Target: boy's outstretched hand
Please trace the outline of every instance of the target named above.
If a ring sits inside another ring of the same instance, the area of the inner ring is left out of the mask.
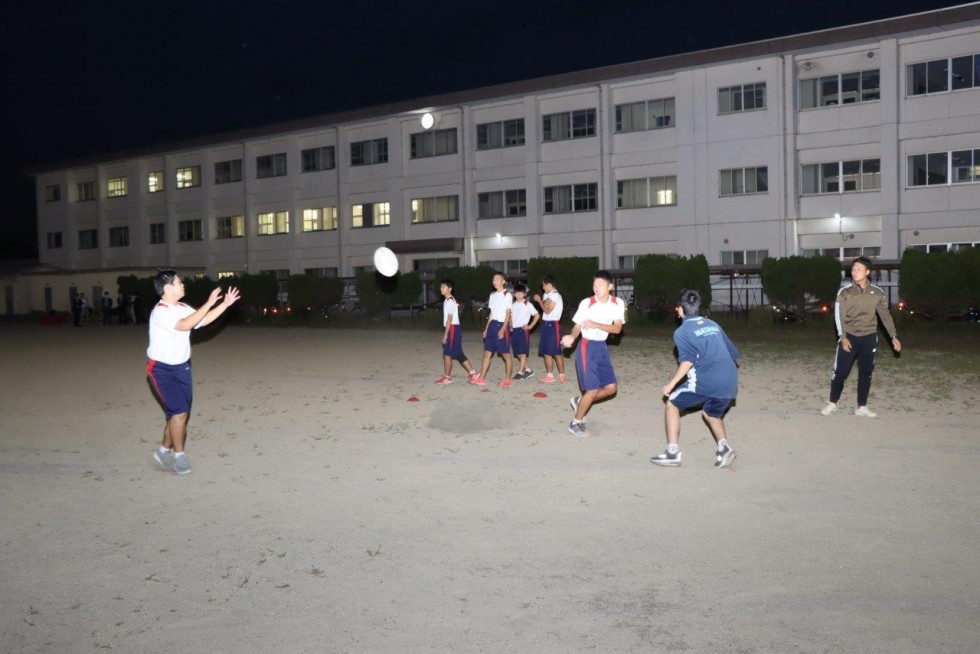
[[[238,289],[235,287],[229,287],[224,297],[223,302],[224,306],[230,306],[239,299],[240,295]]]

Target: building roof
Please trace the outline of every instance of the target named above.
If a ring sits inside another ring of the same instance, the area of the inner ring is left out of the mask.
[[[831,47],[837,44],[876,40],[885,37],[980,20],[980,1],[897,17],[764,40],[673,55],[460,91],[372,106],[261,126],[78,159],[44,164],[29,168],[24,172],[33,175],[60,170],[243,141],[286,133],[320,129],[410,112],[419,112],[470,103],[513,97],[544,91],[631,78],[713,64]]]

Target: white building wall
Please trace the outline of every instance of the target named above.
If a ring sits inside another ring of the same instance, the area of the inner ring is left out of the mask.
[[[201,146],[197,148],[44,172],[37,175],[38,236],[42,263],[69,271],[168,266],[226,272],[333,267],[344,277],[372,263],[372,251],[382,243],[461,238],[464,252],[438,251],[400,255],[403,270],[422,258],[460,258],[462,264],[550,256],[595,256],[603,267],[616,268],[619,256],[653,253],[705,254],[711,264],[721,264],[722,251],[763,250],[780,257],[815,248],[878,247],[882,258],[897,259],[909,244],[980,241],[980,183],[909,188],[905,163],[910,155],[980,147],[980,88],[906,97],[906,65],[980,52],[980,28],[975,21],[786,52],[764,51],[746,59],[701,65],[432,108],[437,129],[457,129],[457,154],[411,159],[410,135],[424,132],[418,121],[421,110]],[[800,110],[800,78],[873,69],[880,70],[880,101]],[[801,195],[801,165],[872,158],[881,159],[880,189],[866,192]],[[677,205],[618,210],[616,181],[667,175],[677,176]],[[674,97],[676,113],[671,127],[624,134],[615,133],[615,107],[623,103]],[[596,136],[545,143],[541,142],[542,115],[582,109],[596,110]],[[595,211],[544,214],[545,187],[597,183],[598,205]],[[528,212],[525,217],[478,219],[479,193],[525,188]],[[768,192],[722,197],[719,170],[755,166],[768,166]],[[477,124],[524,118],[525,145],[477,151]],[[718,88],[759,82],[766,83],[766,108],[727,114],[718,112]],[[459,195],[458,222],[411,224],[411,200],[442,195]],[[358,229],[350,227],[353,204],[390,202],[391,225]],[[388,163],[351,167],[350,143],[387,137]],[[304,208],[337,207],[339,229],[306,233],[302,229]],[[301,173],[303,148],[334,146],[335,169]],[[289,211],[290,233],[259,236],[257,214],[269,211]],[[286,176],[256,179],[256,156],[287,154]],[[243,181],[214,185],[214,162],[243,159]],[[216,239],[218,217],[244,215],[245,237]],[[177,167],[201,166],[201,187],[175,189]],[[180,220],[203,220],[204,241],[179,242]],[[126,176],[130,193],[123,198],[106,198],[106,179]],[[129,247],[109,247],[109,228],[129,225]],[[98,199],[75,202],[76,183],[97,181]],[[98,249],[78,249],[78,231],[98,229]],[[163,170],[166,188],[158,193],[147,193],[147,174]],[[166,243],[150,245],[149,224],[166,223]],[[44,188],[59,183],[62,201],[45,203]],[[47,233],[61,231],[62,248],[47,249]]]

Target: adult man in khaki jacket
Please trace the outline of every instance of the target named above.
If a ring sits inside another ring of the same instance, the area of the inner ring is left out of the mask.
[[[837,411],[844,384],[855,361],[859,369],[856,416],[873,418],[878,416],[868,408],[867,404],[878,341],[877,330],[879,317],[890,336],[893,349],[899,353],[902,348],[882,289],[870,283],[871,261],[865,257],[857,257],[851,267],[852,282],[839,289],[835,306],[836,327],[839,338],[832,377],[829,401],[820,412],[825,416]]]

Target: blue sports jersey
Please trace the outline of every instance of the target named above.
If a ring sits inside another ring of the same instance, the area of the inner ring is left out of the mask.
[[[687,384],[690,390],[704,396],[720,398],[733,398],[737,397],[738,381],[738,371],[735,361],[741,354],[721,327],[712,320],[699,316],[686,317],[673,336],[678,352],[678,362],[688,361],[694,364],[688,373]]]

